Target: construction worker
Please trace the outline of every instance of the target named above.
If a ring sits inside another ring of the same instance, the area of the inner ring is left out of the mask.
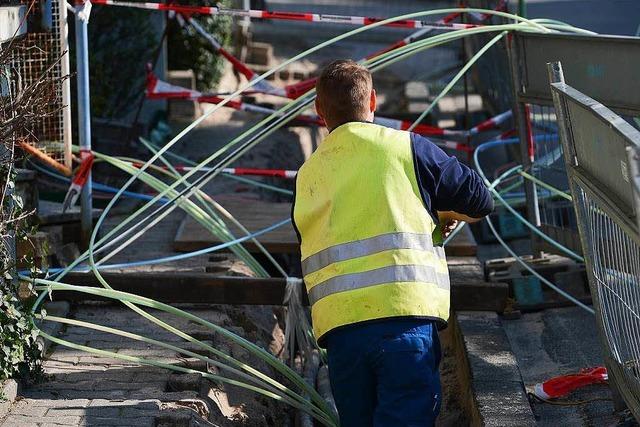
[[[441,241],[459,221],[474,222],[493,211],[492,197],[479,176],[425,138],[409,132],[386,128],[372,123],[377,104],[370,71],[350,60],[338,60],[324,69],[317,83],[316,110],[325,122],[330,133],[300,169],[297,176],[293,215],[294,225],[300,238],[303,274],[310,302],[313,326],[319,345],[327,349],[331,384],[342,427],[374,426],[378,427],[429,426],[434,425],[441,403],[441,391],[438,368],[441,356],[437,329],[445,326],[449,316],[450,298],[448,270]]]

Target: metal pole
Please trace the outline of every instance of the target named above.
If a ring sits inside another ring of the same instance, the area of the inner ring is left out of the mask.
[[[526,0],[519,0],[518,3],[518,15],[525,18],[527,17],[527,13]]]
[[[72,125],[71,102],[71,96],[70,79],[66,78],[62,83],[62,88],[63,122],[64,163],[67,168],[72,169]],[[58,0],[59,15],[58,29],[60,40],[60,53],[63,54],[61,61],[61,76],[70,76],[70,57],[68,33],[68,23],[67,4],[66,0]]]
[[[528,107],[519,97],[523,85],[519,52],[520,47],[516,45],[518,40],[511,38],[508,51],[513,80],[514,114],[514,118],[516,122],[520,144],[521,157],[523,166],[526,171],[531,171],[533,160],[531,155],[532,133],[529,111]],[[538,202],[537,189],[534,183],[529,180],[525,180],[524,186],[526,199],[527,219],[538,228],[541,225]],[[531,232],[532,249],[534,257],[537,258],[541,256],[540,245],[539,239],[535,233]]]
[[[79,138],[79,143],[82,159],[82,153],[91,150],[91,127],[90,104],[89,71],[88,32],[88,20],[89,16],[81,13],[83,9],[83,1],[76,4],[75,22],[77,77],[78,128]],[[92,181],[91,172],[89,172],[88,179],[82,190],[81,197],[81,238],[80,242],[84,247],[88,246],[92,230]]]

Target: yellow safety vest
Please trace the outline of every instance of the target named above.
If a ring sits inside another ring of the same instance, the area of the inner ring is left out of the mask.
[[[409,132],[396,130],[369,123],[351,122],[335,128],[300,169],[297,176],[293,218],[301,237],[302,269],[310,301],[314,332],[319,341],[328,331],[346,325],[377,319],[396,317],[422,317],[446,322],[449,315],[450,300],[449,277],[443,247],[434,246],[432,237],[436,224],[426,209],[419,191],[413,159]]]

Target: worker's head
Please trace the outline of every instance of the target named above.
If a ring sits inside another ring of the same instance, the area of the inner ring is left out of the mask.
[[[359,121],[372,121],[376,105],[376,95],[372,85],[371,73],[364,67],[351,60],[337,60],[325,67],[316,84],[317,97],[316,102],[316,108],[318,115],[322,117],[330,130],[348,122]]]

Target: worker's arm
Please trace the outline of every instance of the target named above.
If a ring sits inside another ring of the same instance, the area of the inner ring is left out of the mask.
[[[300,233],[295,221],[295,206],[297,191],[296,192],[297,186],[297,177],[295,178],[293,182],[293,194],[291,208],[291,214],[290,212],[292,226],[294,230],[298,240],[298,244],[300,245],[302,241]]]
[[[441,223],[445,222],[444,223],[452,221],[460,221],[468,223],[472,223],[480,221],[483,218],[476,218],[453,211],[438,211],[438,216]]]
[[[416,134],[411,134],[412,146],[417,179],[420,186],[420,191],[426,206],[436,221],[443,225],[455,220],[469,222],[475,222],[492,212],[494,208],[493,199],[490,192],[478,174],[467,166],[459,162],[457,158],[448,155],[428,139]]]

